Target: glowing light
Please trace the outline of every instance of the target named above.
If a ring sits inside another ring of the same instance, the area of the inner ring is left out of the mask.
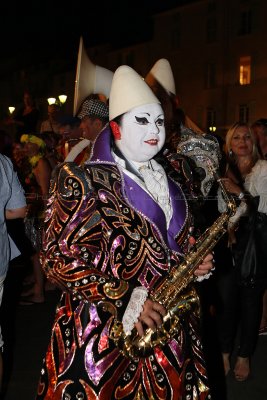
[[[67,99],[67,95],[61,94],[63,95],[59,95],[58,97],[61,104],[64,104],[65,103]]]
[[[11,114],[15,111],[15,107],[11,106],[8,107],[10,114]]]
[[[209,129],[209,131],[214,132],[215,132],[217,128],[215,127],[217,126],[210,126]]]
[[[53,97],[47,99],[49,105],[55,104],[56,102],[56,98],[51,98]]]

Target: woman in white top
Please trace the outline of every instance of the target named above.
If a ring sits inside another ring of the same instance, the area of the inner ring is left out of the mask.
[[[267,161],[260,160],[251,130],[247,124],[236,123],[228,131],[226,137],[226,150],[228,161],[224,182],[226,189],[235,196],[238,204],[236,215],[229,220],[229,239],[233,256],[234,266],[219,284],[221,297],[223,305],[222,310],[218,317],[219,335],[225,370],[226,375],[230,368],[230,356],[233,348],[238,318],[240,323],[240,333],[238,354],[234,369],[235,379],[242,382],[247,379],[250,373],[250,358],[256,346],[261,312],[262,297],[267,274],[265,273],[267,257],[266,242],[264,247],[264,231],[263,226],[267,226]],[[219,196],[219,211],[223,211],[224,207],[223,199]],[[257,278],[250,272],[257,267]]]

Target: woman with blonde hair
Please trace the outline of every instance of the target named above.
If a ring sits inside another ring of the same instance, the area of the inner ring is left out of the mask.
[[[218,283],[222,302],[222,309],[218,316],[219,336],[226,375],[230,369],[230,356],[233,349],[238,319],[240,326],[240,332],[238,353],[234,369],[235,380],[244,381],[250,376],[250,359],[254,351],[257,341],[263,292],[267,277],[267,252],[266,248],[267,206],[267,162],[260,159],[252,132],[247,124],[241,123],[236,123],[227,131],[225,150],[227,154],[227,166],[224,181],[226,189],[235,196],[238,205],[236,214],[229,221],[229,243],[231,247],[234,267],[222,276]],[[224,211],[224,203],[219,194],[219,210]]]

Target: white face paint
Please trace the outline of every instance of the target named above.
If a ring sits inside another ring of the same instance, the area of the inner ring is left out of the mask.
[[[137,107],[124,114],[121,120],[120,126],[121,138],[120,140],[116,140],[116,145],[127,159],[136,162],[143,162],[148,161],[156,155],[163,147],[165,140],[165,135],[164,116],[162,108],[160,104],[149,104]]]

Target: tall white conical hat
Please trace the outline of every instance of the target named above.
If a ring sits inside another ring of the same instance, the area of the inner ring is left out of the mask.
[[[118,116],[127,112],[136,107],[147,104],[160,103],[160,102],[149,87],[141,76],[134,70],[130,66],[122,65],[115,71],[112,82],[109,100],[109,119],[111,120]]]
[[[79,109],[82,102],[87,97],[91,94],[96,93],[100,94],[104,94],[107,99],[109,97],[110,89],[113,76],[113,72],[103,67],[96,65],[92,62],[88,56],[84,47],[83,40],[81,36],[80,40],[78,56],[76,72],[75,86],[74,97],[74,106],[73,115],[75,115]]]
[[[175,95],[176,95],[176,91],[174,78],[172,70],[169,61],[166,59],[162,58],[157,61],[147,75],[145,79],[149,86],[153,86],[155,80],[159,82],[162,87],[170,94],[171,93]]]

